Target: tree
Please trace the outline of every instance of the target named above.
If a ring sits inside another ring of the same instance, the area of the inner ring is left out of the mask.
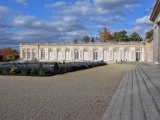
[[[150,39],[153,35],[153,30],[149,30],[151,31],[146,32],[146,39]]]
[[[86,37],[83,37],[82,41],[85,42],[89,42],[90,39],[89,36],[84,36]]]
[[[137,32],[133,32],[129,37],[131,41],[142,41],[142,39],[138,33]]]
[[[91,42],[94,42],[94,39],[93,36]]]
[[[0,61],[7,61],[14,60],[19,58],[19,52],[16,50],[12,50],[9,46],[8,48],[4,48],[0,49],[0,53],[1,57]]]
[[[74,39],[73,42],[74,43],[76,44],[78,41],[77,39]]]
[[[128,39],[127,32],[124,30],[123,30],[119,32],[115,32],[113,35],[115,40],[118,41],[128,41]]]
[[[99,33],[96,38],[102,42],[109,42],[114,41],[114,37],[111,35],[110,31],[105,28],[101,28],[104,30],[102,31],[99,30]]]

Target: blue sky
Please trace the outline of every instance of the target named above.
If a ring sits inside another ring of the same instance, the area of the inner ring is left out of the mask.
[[[82,42],[82,38],[87,35],[91,38],[94,37],[95,39],[99,30],[104,27],[108,29],[113,33],[116,31],[126,30],[128,35],[134,32],[138,33],[144,38],[147,31],[152,29],[153,23],[149,19],[154,6],[156,0],[60,0],[62,1],[56,0],[0,0],[0,48],[7,47],[11,47],[18,50],[19,43],[38,43],[38,42],[42,43],[65,42],[72,42],[74,38]]]

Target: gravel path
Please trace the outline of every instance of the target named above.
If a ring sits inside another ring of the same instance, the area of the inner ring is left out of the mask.
[[[123,76],[127,70],[136,66],[132,64],[110,64],[105,66],[84,70],[75,72],[58,75],[50,77],[39,77],[17,76],[0,76],[0,120],[100,120],[103,115]]]

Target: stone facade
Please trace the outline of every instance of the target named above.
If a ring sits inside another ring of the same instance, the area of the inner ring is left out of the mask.
[[[154,30],[153,39],[153,47],[154,45],[153,50],[153,62],[156,64],[160,63],[160,0],[157,0],[157,1],[151,15],[150,20],[154,23],[153,32]]]
[[[144,43],[145,47],[144,45],[144,49],[145,53],[144,52],[145,56],[144,54],[145,58],[144,57],[145,61],[152,62],[153,62],[153,38],[150,39],[146,40]]]
[[[101,60],[108,61],[134,61],[152,61],[152,42],[151,42],[145,41],[147,42],[127,42],[111,43],[113,42],[107,43],[76,43],[78,44],[70,43],[51,43],[53,44],[48,43],[42,44],[38,43],[34,44],[20,44],[20,58],[24,60],[31,60],[36,58],[39,61],[72,61],[70,62],[79,61],[97,61]]]

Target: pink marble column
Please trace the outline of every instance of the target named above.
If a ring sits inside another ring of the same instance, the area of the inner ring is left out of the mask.
[[[131,50],[131,58],[133,61],[134,57],[134,50]]]
[[[110,50],[110,59],[112,59],[112,50]]]
[[[122,48],[120,51],[120,59],[122,59]]]
[[[90,50],[90,58],[92,58],[92,50]]]
[[[82,50],[80,50],[80,58],[82,58]]]
[[[73,50],[71,50],[71,58],[73,58]]]
[[[100,55],[99,59],[101,59],[101,54],[102,54],[100,49]]]

